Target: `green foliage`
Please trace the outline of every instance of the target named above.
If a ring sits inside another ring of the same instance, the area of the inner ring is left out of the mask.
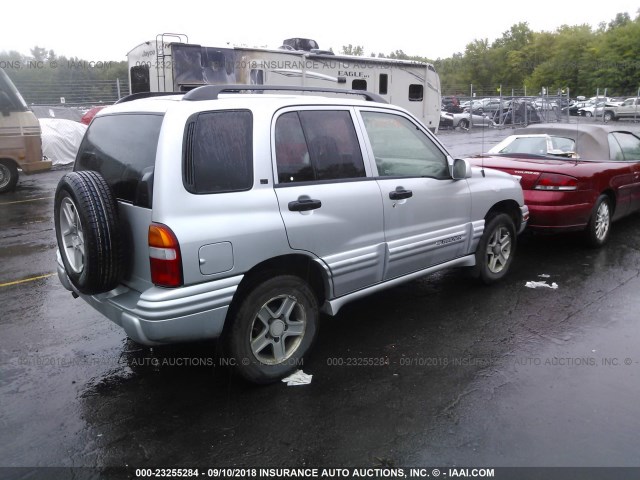
[[[550,92],[569,89],[572,96],[582,95],[593,96],[599,87],[601,94],[606,87],[608,95],[635,96],[640,85],[640,63],[637,53],[640,42],[640,9],[635,19],[631,19],[628,13],[620,13],[609,23],[601,22],[598,28],[594,29],[588,25],[562,26],[552,32],[545,31],[533,32],[525,21],[513,25],[491,44],[488,39],[477,39],[467,45],[463,53],[457,53],[448,58],[431,61],[421,56],[406,54],[402,49],[387,54],[371,52],[371,57],[412,60],[433,63],[440,75],[443,94],[469,95],[471,84],[478,95],[496,95],[501,86],[504,95],[528,93],[535,95],[544,87]],[[342,53],[360,55],[364,54],[364,47],[355,47],[350,44],[342,49]]]
[[[515,24],[490,45],[487,39],[477,39],[467,45],[464,52],[434,62],[441,78],[443,94],[468,94],[470,84],[474,85],[474,91],[484,95],[494,95],[501,84],[503,94],[526,91],[535,94],[545,87],[551,92],[570,89],[572,96],[580,95],[593,96],[599,87],[602,92],[605,87],[609,95],[635,95],[640,84],[640,63],[637,52],[640,41],[640,12],[633,21],[627,13],[620,13],[609,23],[602,22],[596,31],[587,25],[569,26],[565,24],[553,32],[533,32],[525,21]]]
[[[354,46],[351,44],[342,47],[341,54],[347,55],[362,56],[364,55],[364,47],[362,46]]]

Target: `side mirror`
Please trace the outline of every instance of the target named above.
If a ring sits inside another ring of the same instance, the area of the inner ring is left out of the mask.
[[[472,177],[472,171],[470,163],[464,159],[455,159],[453,164],[452,171],[452,178],[455,180],[459,180]]]

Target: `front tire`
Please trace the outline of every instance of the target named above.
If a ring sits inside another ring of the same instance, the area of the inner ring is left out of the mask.
[[[302,366],[304,356],[308,352],[316,337],[318,327],[319,311],[317,298],[307,283],[297,276],[289,275],[279,275],[258,284],[247,294],[240,304],[227,337],[227,349],[233,364],[241,376],[253,383],[264,384],[277,381]]]
[[[14,163],[10,161],[4,160],[0,160],[0,193],[8,192],[14,190],[17,184],[19,176],[18,170]]]
[[[469,120],[465,119],[461,119],[459,123],[458,122],[458,126],[461,130],[465,130],[465,131],[469,129]]]
[[[511,216],[501,213],[489,218],[486,223],[484,232],[476,251],[476,265],[474,271],[475,276],[481,280],[484,284],[491,284],[500,280],[507,274],[514,257],[517,241],[515,226]]]
[[[587,243],[594,248],[602,247],[607,241],[610,235],[612,211],[611,208],[611,201],[607,195],[600,195],[595,204],[587,227],[586,234]]]

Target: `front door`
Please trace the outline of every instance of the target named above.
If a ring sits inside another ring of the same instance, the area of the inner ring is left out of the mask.
[[[384,218],[384,227],[388,258],[384,278],[390,279],[454,259],[467,253],[472,232],[470,220],[471,209],[469,188],[466,180],[452,180],[447,154],[420,126],[407,116],[379,111],[362,110],[360,114],[368,138],[370,151],[375,159],[377,181],[381,189]]]

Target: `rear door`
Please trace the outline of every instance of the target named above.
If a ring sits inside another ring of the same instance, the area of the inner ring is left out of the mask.
[[[363,109],[359,112],[366,135],[370,157],[375,159],[376,178],[382,193],[385,238],[388,250],[388,258],[384,278],[390,279],[448,261],[467,254],[471,240],[470,191],[466,180],[452,180],[447,154],[415,120],[401,113]]]
[[[275,190],[291,249],[309,252],[322,259],[331,273],[333,280],[334,296],[339,296],[381,281],[384,264],[384,234],[382,204],[379,188],[363,155],[361,147],[362,139],[354,127],[352,109],[347,107],[308,107],[281,111],[273,121],[274,169],[276,173]]]

